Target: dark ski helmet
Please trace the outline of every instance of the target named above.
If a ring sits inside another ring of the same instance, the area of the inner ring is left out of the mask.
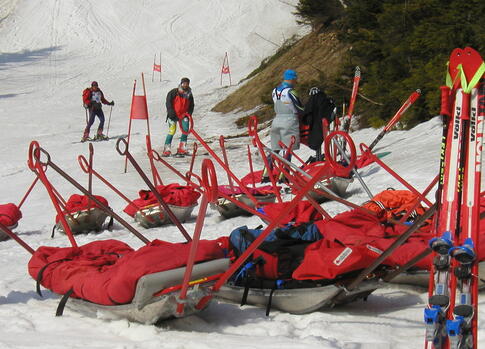
[[[97,87],[98,86],[98,82],[96,81],[92,81],[91,86],[96,86]]]
[[[190,84],[190,79],[186,77],[184,77],[182,78],[180,83],[183,84],[181,83],[186,83]]]

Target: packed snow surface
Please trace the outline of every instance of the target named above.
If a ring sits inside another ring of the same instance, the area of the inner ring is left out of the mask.
[[[107,99],[116,101],[115,107],[104,106],[107,127],[110,116],[109,136],[127,134],[133,82],[137,80],[137,94],[143,94],[141,75],[144,71],[153,147],[160,152],[166,132],[165,94],[185,76],[189,77],[195,98],[195,130],[219,152],[218,136],[242,133],[232,122],[242,114],[221,115],[209,111],[215,103],[234,90],[236,86],[221,88],[219,75],[224,54],[228,53],[233,85],[245,77],[292,35],[306,33],[308,29],[297,25],[292,14],[296,0],[237,1],[233,0],[140,1],[118,0],[93,1],[53,0],[0,0],[0,92],[1,138],[0,167],[2,203],[18,203],[35,177],[26,164],[29,143],[35,139],[50,153],[52,161],[81,183],[87,184],[87,177],[79,168],[76,157],[88,154],[88,145],[79,143],[85,123],[85,113],[82,107],[81,92],[93,80],[97,80]],[[0,348],[293,348],[420,348],[424,341],[423,311],[427,297],[426,291],[415,287],[394,286],[374,292],[366,302],[359,301],[331,310],[296,316],[273,310],[268,318],[260,308],[215,302],[198,315],[166,321],[157,327],[117,320],[96,319],[68,309],[62,318],[53,316],[60,298],[46,290],[42,299],[35,293],[35,282],[27,273],[29,254],[16,243],[11,240],[0,242]],[[437,173],[441,127],[440,119],[436,118],[409,131],[393,131],[380,142],[376,151],[391,151],[383,160],[419,190],[425,189]],[[22,207],[23,217],[15,231],[34,248],[43,245],[68,246],[68,240],[61,234],[50,237],[55,214],[45,189],[38,184]],[[94,168],[132,199],[146,186],[132,167],[124,174],[124,160],[116,151],[113,141],[95,143]],[[210,240],[227,234],[240,225],[257,226],[262,222],[256,217],[223,220],[217,211],[209,209],[202,235]],[[374,194],[389,187],[404,188],[380,167],[373,165],[360,171],[364,180]],[[232,170],[241,177],[249,171],[246,150],[247,138],[237,138],[226,141]],[[146,122],[135,120],[132,125],[130,150],[145,170],[149,169],[145,148]],[[99,238],[124,240],[136,249],[143,243],[117,223],[113,231],[79,236],[78,243],[83,244]],[[171,225],[154,229],[138,228],[149,239],[159,239],[176,242],[184,239],[175,227]],[[126,203],[96,179],[93,191],[106,197],[115,211],[121,213]],[[369,199],[356,179],[348,189],[348,199],[359,204]],[[61,194],[66,197],[76,191],[70,184],[49,170],[48,175]],[[352,133],[355,143],[370,143],[380,130],[367,129]],[[322,205],[331,215],[347,210],[343,205],[330,202]],[[178,180],[168,169],[158,166],[164,182],[168,183]],[[161,53],[162,76],[155,74],[152,82],[152,66],[155,54],[157,63]],[[173,159],[174,165],[184,172],[188,169],[188,161]],[[189,232],[194,232],[194,217],[184,225]],[[261,168],[263,162],[253,153],[256,168]],[[311,153],[303,148],[299,154],[305,159]],[[219,183],[226,183],[226,177],[219,171]],[[485,330],[480,325],[480,335],[485,336]],[[264,130],[260,136],[269,142]],[[480,295],[480,307],[485,299]]]

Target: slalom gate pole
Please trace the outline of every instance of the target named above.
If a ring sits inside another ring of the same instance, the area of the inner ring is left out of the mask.
[[[89,143],[89,168],[92,168],[93,166],[93,159],[94,149],[92,143]],[[88,190],[92,195],[92,173],[91,170],[88,174]]]
[[[132,119],[131,111],[130,110],[129,123],[127,141],[127,149],[129,148],[131,131]],[[136,85],[137,83],[135,79],[134,81],[134,86],[132,92],[132,103],[131,107],[133,110],[133,102],[135,94],[136,89]],[[126,173],[127,172],[128,158],[126,155],[125,160],[124,173]]]
[[[110,106],[110,111],[109,116],[107,130],[106,135],[108,138],[109,134],[110,124],[112,112],[113,106]]]
[[[19,237],[6,226],[2,223],[0,221],[0,230],[1,230],[7,235],[14,240],[26,250],[31,254],[33,255],[35,252],[33,248],[29,246],[26,242]]]
[[[195,261],[197,250],[207,211],[208,205],[211,201],[213,203],[217,200],[218,194],[218,188],[217,177],[213,163],[208,159],[204,159],[202,163],[201,173],[202,181],[201,185],[204,189],[200,206],[192,239],[183,280],[182,284],[182,288],[177,299],[177,309],[176,309],[178,316],[183,315],[186,297],[193,268]]]
[[[189,127],[188,131],[184,131],[181,122],[182,117],[179,121],[179,125],[181,130],[183,134],[187,134],[192,133],[199,142],[217,162],[231,177],[237,184],[240,188],[256,206],[259,204],[258,200],[250,193],[248,189],[229,168],[226,167],[224,163],[220,158],[200,136],[194,129],[194,124],[193,119],[191,115],[187,113],[184,117],[188,117],[187,118],[189,122]]]
[[[421,91],[422,90],[418,89],[412,93],[396,113],[393,117],[379,134],[369,147],[371,151],[377,144],[390,130],[400,119],[402,116],[409,108],[421,95]]]
[[[138,205],[131,200],[110,183],[102,176],[90,166],[86,158],[82,155],[78,155],[78,162],[83,172],[87,174],[92,174],[95,176],[104,184],[124,200],[129,204],[137,208],[141,215],[149,221],[153,223],[154,221],[153,217],[147,215],[143,212],[143,208]]]
[[[163,199],[160,194],[153,185],[128,150],[128,144],[124,138],[119,138],[116,144],[116,149],[121,156],[125,156],[136,170],[140,176],[147,185],[157,199],[159,203],[163,208],[174,225],[176,225],[179,230],[189,243],[191,240],[191,238],[181,223],[170,208]],[[120,148],[123,142],[124,149]]]
[[[99,208],[109,216],[111,216],[115,219],[128,230],[146,244],[151,242],[147,239],[122,218],[99,200],[75,180],[71,177],[54,163],[51,160],[49,153],[39,146],[38,142],[33,141],[30,146],[29,164],[32,163],[33,168],[41,168],[42,165],[49,166],[77,189],[94,201]],[[40,159],[40,153],[45,154],[47,158],[44,163]],[[61,220],[65,215],[60,215]],[[32,162],[35,158],[36,163]],[[40,172],[42,175],[43,171]],[[66,222],[67,227],[69,227]],[[44,178],[45,174],[43,174]]]
[[[219,138],[219,142],[221,150],[223,156],[223,160],[225,164],[228,169],[230,168],[227,156],[227,152],[226,152],[224,136],[221,135]],[[233,182],[231,176],[227,173],[228,182],[232,193],[235,193],[235,190]]]

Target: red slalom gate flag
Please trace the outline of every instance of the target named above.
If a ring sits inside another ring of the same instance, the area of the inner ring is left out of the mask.
[[[223,74],[228,74],[230,73],[229,66],[223,66],[221,72]]]
[[[153,71],[157,72],[161,72],[161,65],[157,64],[154,64],[153,67]]]
[[[145,95],[133,95],[132,98],[132,104],[130,114],[130,118],[133,119],[148,119],[148,111],[146,97]]]

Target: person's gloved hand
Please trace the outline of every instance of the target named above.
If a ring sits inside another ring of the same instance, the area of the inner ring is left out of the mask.
[[[111,106],[114,106],[114,101],[112,101],[108,104]]]
[[[89,108],[89,104],[83,104],[84,108],[87,109]]]

